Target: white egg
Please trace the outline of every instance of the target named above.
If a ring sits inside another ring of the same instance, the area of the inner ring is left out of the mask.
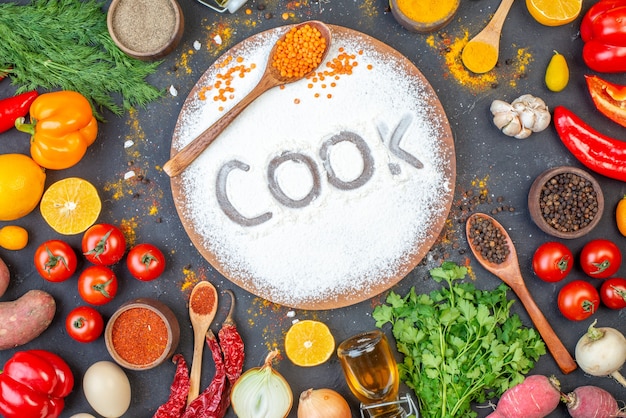
[[[83,388],[86,399],[93,409],[99,414],[106,418],[119,418],[127,411],[130,405],[131,397],[131,392],[130,383],[124,371],[116,364],[109,361],[99,361],[90,366],[83,376]]]
[[[69,418],[95,418],[94,416],[88,413],[81,413],[73,415]]]

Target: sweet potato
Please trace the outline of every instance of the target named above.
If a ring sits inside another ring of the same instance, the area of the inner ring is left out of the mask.
[[[0,296],[1,298],[4,294],[9,284],[10,276],[10,274],[8,268],[2,259],[0,257]]]
[[[41,290],[30,290],[15,301],[7,302],[0,302],[0,350],[16,347],[25,344],[29,342],[41,334],[51,323],[56,310],[56,304],[54,298],[46,292]]]
[[[556,409],[559,404],[560,398],[559,386],[556,380],[548,378],[542,375],[532,375],[525,378],[523,382],[505,391],[498,403],[496,410],[486,418],[542,418],[548,415]]]

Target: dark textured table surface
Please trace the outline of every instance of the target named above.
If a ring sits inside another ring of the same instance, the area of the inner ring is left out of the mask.
[[[217,58],[239,42],[262,31],[287,24],[315,19],[363,32],[391,46],[416,65],[436,91],[448,117],[455,138],[457,176],[453,207],[441,236],[424,260],[392,289],[403,295],[413,286],[425,293],[439,286],[428,278],[428,270],[446,259],[462,263],[469,260],[478,288],[494,288],[500,281],[480,267],[467,248],[463,222],[469,211],[496,212],[495,218],[506,227],[516,246],[522,271],[532,295],[570,352],[591,321],[571,322],[559,313],[555,298],[561,285],[543,283],[534,276],[530,263],[535,247],[551,239],[531,221],[526,201],[532,180],[547,168],[563,165],[582,166],[563,146],[552,126],[522,141],[505,136],[493,125],[489,107],[494,98],[510,101],[527,92],[544,99],[548,106],[566,105],[604,133],[624,139],[624,128],[608,121],[596,111],[588,95],[583,76],[590,72],[581,59],[582,42],[578,33],[580,19],[561,27],[543,27],[530,16],[523,1],[514,2],[502,33],[499,66],[483,77],[467,76],[454,56],[463,39],[480,31],[499,4],[498,0],[464,0],[454,20],[442,30],[429,34],[408,33],[393,18],[384,0],[306,0],[302,1],[250,0],[236,14],[219,14],[192,0],[179,0],[185,17],[185,30],[181,45],[165,59],[149,82],[167,91],[161,100],[118,117],[107,113],[97,140],[83,161],[68,170],[47,172],[46,186],[64,177],[81,176],[97,186],[104,205],[99,221],[121,225],[132,242],[150,242],[165,250],[168,266],[164,275],[154,282],[142,283],[131,278],[123,265],[114,267],[122,280],[117,299],[99,309],[107,319],[123,302],[138,297],[155,297],[168,304],[178,317],[182,329],[179,350],[191,363],[193,336],[187,313],[187,302],[192,285],[199,280],[210,280],[219,290],[234,289],[237,299],[236,318],[246,346],[246,369],[261,364],[269,348],[283,349],[284,336],[294,319],[318,319],[328,324],[337,342],[357,333],[376,327],[370,312],[385,299],[386,292],[356,305],[334,310],[309,311],[274,305],[239,288],[218,273],[193,246],[178,217],[171,194],[170,179],[161,169],[169,156],[172,133],[183,102],[201,75]],[[37,210],[14,223],[30,230],[30,244],[21,251],[0,250],[12,273],[11,285],[2,300],[13,300],[34,287],[52,293],[58,304],[56,317],[48,330],[26,346],[0,352],[1,365],[17,350],[29,348],[48,348],[66,358],[77,378],[76,388],[68,398],[64,418],[80,412],[94,413],[85,400],[81,387],[82,376],[88,366],[99,360],[111,360],[102,339],[90,344],[78,344],[65,333],[64,317],[82,301],[71,283],[56,284],[43,281],[33,267],[32,257],[38,243],[60,236],[48,227]],[[125,417],[148,418],[167,398],[175,366],[168,362],[152,370],[141,372],[126,371],[132,385],[132,404]],[[302,370],[286,359],[276,366],[289,382],[296,397],[308,387],[329,387],[340,391],[351,403],[354,416],[358,416],[358,404],[347,388],[335,354],[324,365]],[[626,239],[618,233],[614,219],[615,204],[626,194],[624,183],[595,174],[604,192],[606,209],[599,226],[586,237],[566,242],[576,255],[588,240],[601,237],[613,239],[623,250]],[[589,377],[579,370],[564,376],[549,355],[544,355],[532,373],[558,376],[565,390],[588,384],[602,387],[626,401],[626,390],[610,378]],[[549,92],[543,81],[545,68],[555,49],[565,56],[570,66],[570,83],[562,93]],[[28,153],[28,137],[14,130],[0,135],[0,153]],[[625,313],[602,307],[595,317],[600,325],[615,327],[626,333]],[[213,364],[206,349],[201,387],[206,387],[213,374]],[[6,80],[0,83],[0,98],[12,95],[15,88]],[[218,330],[228,305],[220,305],[213,329]],[[513,307],[527,325],[532,325],[520,303]],[[626,83],[623,73],[605,76],[616,83]],[[80,246],[79,235],[65,238],[76,248]],[[568,280],[584,277],[577,265]],[[563,405],[551,417],[568,417]],[[483,194],[488,197],[483,203],[472,197]],[[476,408],[480,416],[487,416],[486,409]],[[135,176],[125,180],[125,173],[135,171]],[[170,93],[170,85],[179,93],[175,96]],[[584,2],[583,13],[592,3]],[[295,405],[289,417],[296,417]],[[624,265],[617,275],[625,275]]]

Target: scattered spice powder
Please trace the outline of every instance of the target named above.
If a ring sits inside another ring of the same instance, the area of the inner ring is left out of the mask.
[[[166,348],[168,337],[168,331],[165,323],[158,314],[149,309],[138,307],[129,309],[121,313],[115,321],[112,328],[112,344],[116,351],[122,359],[131,364],[140,366],[150,364],[159,358]]]
[[[201,286],[196,289],[190,302],[191,309],[196,313],[202,315],[206,315],[211,312],[214,306],[216,301],[215,292],[211,287],[205,286]]]

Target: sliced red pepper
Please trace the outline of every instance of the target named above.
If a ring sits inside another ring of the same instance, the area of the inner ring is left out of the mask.
[[[0,133],[7,131],[15,126],[15,121],[20,118],[25,116],[27,114],[32,103],[38,95],[38,91],[30,91],[18,95],[0,100]]]
[[[564,106],[557,106],[554,110],[553,122],[560,139],[572,154],[586,167],[602,175],[622,181],[626,181],[626,142],[611,138],[597,131]]]
[[[626,6],[626,0],[601,0],[590,7],[583,17],[580,28],[580,34],[583,41],[586,42],[590,40],[594,37],[593,33],[592,24],[600,15],[615,8]]]
[[[626,86],[611,83],[595,75],[585,75],[585,77],[590,95],[596,107],[600,112],[613,121],[625,127],[626,127]]]
[[[592,39],[604,42],[611,45],[626,46],[626,5],[613,8],[602,13],[594,19],[591,24],[592,32]]]
[[[609,73],[626,72],[626,46],[622,46],[610,45],[594,39],[592,39],[584,44],[583,49],[583,59],[587,66],[591,69],[598,72]]]

